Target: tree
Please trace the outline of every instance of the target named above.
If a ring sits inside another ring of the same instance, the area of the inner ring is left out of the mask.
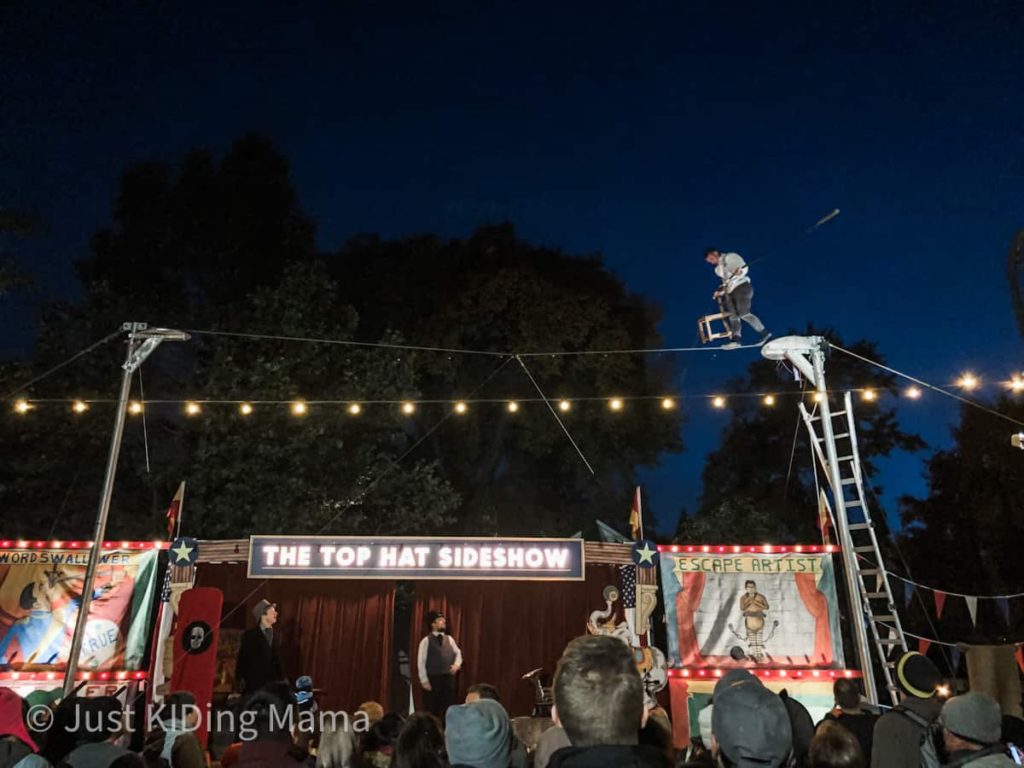
[[[914,565],[914,578],[931,586],[967,594],[1007,594],[1024,590],[1018,562],[1019,543],[1024,535],[1024,455],[1009,446],[1007,423],[977,408],[962,406],[959,423],[953,431],[954,443],[950,449],[937,452],[927,463],[928,498],[903,497],[900,503],[907,557]],[[993,405],[995,409],[1024,422],[1024,407],[1019,398],[1004,394]]]
[[[429,455],[438,460],[463,499],[459,514],[462,531],[564,535],[592,525],[595,518],[625,518],[636,467],[656,464],[662,452],[682,450],[679,415],[661,410],[657,400],[631,403],[623,413],[610,413],[604,401],[580,402],[579,397],[607,398],[619,394],[660,396],[671,390],[672,369],[643,355],[573,355],[579,351],[660,347],[657,310],[641,297],[631,294],[596,256],[578,258],[521,241],[510,224],[483,227],[466,240],[444,241],[431,235],[386,243],[370,236],[349,241],[330,266],[360,316],[360,330],[371,338],[389,326],[415,344],[432,347],[515,352],[544,350],[557,354],[521,358],[547,397],[573,400],[572,409],[561,418],[595,472],[593,476],[545,405],[531,402],[514,416],[502,410],[501,403],[478,407],[451,428],[433,434],[428,443]],[[416,383],[426,397],[467,396],[478,382],[488,382],[475,396],[502,400],[540,397],[519,360],[510,360],[488,381],[501,362],[485,355],[421,354]]]
[[[708,535],[717,540],[747,544],[775,541],[783,543],[816,539],[817,499],[813,460],[808,435],[795,407],[802,386],[796,382],[780,383],[777,364],[760,358],[749,366],[746,377],[730,383],[726,390],[735,394],[774,393],[778,403],[773,407],[765,406],[760,397],[730,397],[730,420],[723,433],[721,447],[708,456],[702,475],[703,491],[695,516],[681,518],[676,540],[699,541]],[[893,408],[881,401],[856,403],[858,442],[867,488],[877,502],[882,490],[874,479],[877,475],[876,459],[896,450],[918,451],[925,445],[918,436],[901,431]],[[843,391],[868,386],[881,393],[897,394],[896,378],[849,356],[833,352],[826,362],[826,374],[833,410],[841,406]],[[873,342],[860,341],[848,346],[832,332],[821,332],[808,327],[804,335],[822,335],[860,355],[877,360],[882,360]],[[885,511],[874,504],[873,521],[885,531]],[[803,394],[807,407],[814,408],[809,394]],[[817,482],[825,484],[824,475]]]
[[[231,405],[210,405],[189,419],[175,406],[152,404],[127,427],[109,535],[148,536],[160,532],[167,501],[180,479],[188,480],[187,530],[207,536],[241,536],[260,531],[356,533],[434,532],[568,534],[597,516],[626,515],[634,470],[681,446],[678,415],[661,412],[656,403],[632,403],[623,414],[611,414],[602,402],[577,402],[564,421],[596,472],[592,476],[544,404],[528,402],[515,417],[503,410],[503,400],[539,397],[519,361],[508,355],[483,355],[341,346],[198,334],[187,344],[164,344],[143,368],[146,400],[195,398],[217,400],[331,400],[300,420],[289,415],[285,405],[261,405],[246,419]],[[146,163],[126,171],[111,226],[94,238],[92,255],[78,265],[86,300],[48,310],[34,358],[18,372],[24,382],[130,320],[177,328],[508,352],[542,349],[561,352],[658,346],[656,309],[607,271],[597,257],[578,258],[519,241],[510,226],[483,228],[467,240],[358,238],[333,255],[318,254],[313,246],[314,224],[303,214],[288,180],[287,165],[266,141],[252,136],[236,143],[223,159],[192,151],[178,168]],[[26,418],[9,414],[0,442],[0,501],[30,536],[50,527],[61,537],[88,536],[102,475],[112,405],[97,403],[84,418],[72,418],[61,405],[42,405]],[[640,355],[574,355],[522,359],[544,391],[558,397],[664,394],[673,371]],[[33,396],[113,398],[124,349],[106,344],[77,365],[29,390]],[[403,418],[395,405],[367,403],[360,418],[346,417],[341,402],[379,400],[421,400],[415,418]],[[454,396],[496,399],[474,405],[464,418],[451,413]]]

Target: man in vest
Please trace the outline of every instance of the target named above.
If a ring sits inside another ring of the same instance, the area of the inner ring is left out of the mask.
[[[753,289],[749,274],[749,268],[741,256],[733,252],[721,253],[717,248],[707,248],[705,252],[705,261],[714,266],[715,275],[721,279],[721,286],[712,297],[719,301],[723,311],[730,313],[727,322],[731,336],[730,341],[723,345],[723,349],[732,349],[741,346],[742,320],[750,325],[753,330],[759,334],[759,344],[765,343],[771,335],[760,320],[751,310],[753,294]]]
[[[462,653],[454,639],[446,633],[446,618],[438,611],[429,611],[425,617],[430,631],[420,642],[417,655],[417,663],[419,679],[424,691],[424,705],[427,711],[444,721],[447,708],[456,702],[456,675],[462,664]]]

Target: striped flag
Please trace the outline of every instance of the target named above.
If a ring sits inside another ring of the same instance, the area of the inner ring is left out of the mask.
[[[635,492],[629,519],[632,540],[637,541],[643,539],[643,529],[641,499],[641,489],[637,485]]]
[[[185,488],[185,482],[182,480],[170,504],[166,515],[168,522],[167,539],[172,540],[175,536],[175,529],[177,525],[180,531],[180,515],[183,503]]]

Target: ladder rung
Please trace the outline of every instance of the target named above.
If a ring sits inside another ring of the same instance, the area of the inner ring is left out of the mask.
[[[880,570],[876,568],[870,568],[868,569],[862,569],[859,571],[862,576],[867,575],[876,575],[880,573]]]
[[[901,645],[901,641],[898,639],[889,638],[881,639],[881,638],[877,641],[878,645],[896,646]]]
[[[844,433],[834,434],[834,439],[840,439],[849,437],[851,435],[847,432]]]
[[[870,546],[860,546],[855,548],[854,546],[853,551],[858,553],[867,552],[874,552],[876,547]]]
[[[831,418],[837,418],[845,415],[848,413],[844,410],[842,411],[835,411],[830,414]],[[821,415],[817,415],[809,418],[809,421],[819,421],[822,419]]]
[[[845,486],[852,485],[857,483],[857,478],[847,478],[841,480],[841,485]]]
[[[866,530],[871,529],[872,525],[866,522],[864,523],[853,523],[848,525],[849,530],[853,531]]]
[[[850,455],[846,455],[837,457],[837,461],[853,461],[855,458],[855,456],[851,454]]]
[[[887,598],[890,595],[886,592],[867,592],[865,596],[872,599]]]
[[[859,499],[855,499],[851,500],[844,500],[845,505],[846,507],[855,506],[864,506],[863,501]]]
[[[896,621],[896,616],[892,615],[880,615],[870,614],[871,620],[877,623],[879,622],[892,621]]]

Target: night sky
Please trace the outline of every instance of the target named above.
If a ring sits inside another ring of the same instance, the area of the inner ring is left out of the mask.
[[[257,3],[6,3],[0,14],[0,206],[35,211],[49,223],[50,235],[37,243],[11,243],[40,282],[36,295],[0,297],[1,354],[24,355],[31,347],[34,312],[43,300],[76,296],[71,263],[86,254],[91,233],[108,222],[119,174],[128,163],[154,158],[176,163],[194,145],[220,152],[251,130],[269,135],[289,159],[302,206],[319,224],[318,244],[332,250],[358,231],[398,236],[427,231],[462,237],[486,221],[511,220],[523,238],[576,253],[599,252],[629,287],[662,305],[665,343],[689,346],[716,282],[701,255],[710,243],[754,259],[755,310],[776,332],[813,323],[834,327],[846,338],[876,339],[890,364],[945,386],[966,368],[979,372],[989,385],[1024,367],[1006,285],[1005,258],[1015,229],[1024,225],[1024,15],[1018,2],[862,3],[827,8],[821,3]],[[703,460],[727,418],[695,403],[684,433],[689,452],[646,474],[649,509],[670,529],[680,506],[694,508]],[[754,358],[748,351],[697,356],[686,361],[686,392],[710,393]],[[933,447],[945,445],[956,405],[932,395],[899,408],[904,427],[921,432]],[[920,457],[899,457],[885,465],[886,498],[924,491]],[[842,215],[809,236],[801,233],[835,207]]]

